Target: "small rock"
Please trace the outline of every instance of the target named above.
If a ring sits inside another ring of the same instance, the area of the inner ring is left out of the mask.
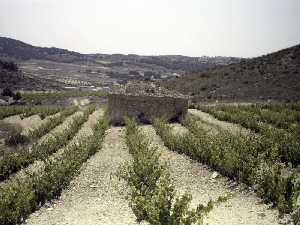
[[[210,177],[213,179],[217,178],[219,175],[219,173],[217,172],[213,172],[212,176]]]

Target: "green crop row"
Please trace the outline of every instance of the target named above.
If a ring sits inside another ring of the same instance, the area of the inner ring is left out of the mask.
[[[0,119],[4,119],[3,118],[15,115],[20,115],[22,119],[26,117],[28,117],[37,114],[43,119],[47,116],[57,113],[62,110],[62,107],[56,106],[32,106],[24,105],[21,105],[17,106],[1,106],[0,109]]]
[[[300,111],[291,110],[287,108],[278,109],[275,111],[272,110],[272,107],[268,108],[267,105],[262,105],[256,104],[247,106],[243,105],[235,106],[222,105],[211,107],[201,107],[201,110],[208,111],[212,108],[213,111],[222,111],[233,114],[240,113],[244,113],[252,117],[256,120],[261,122],[268,123],[278,128],[286,129],[287,131],[300,133]]]
[[[6,155],[0,160],[0,181],[7,179],[11,174],[15,173],[21,169],[28,166],[36,160],[46,160],[48,156],[54,153],[59,149],[66,145],[78,131],[83,123],[88,119],[89,115],[95,110],[95,106],[90,106],[84,111],[83,115],[79,115],[75,116],[70,124],[62,132],[56,133],[50,136],[44,140],[40,143],[36,141],[29,149],[26,145],[25,147],[16,153],[12,154]]]
[[[201,204],[195,209],[189,209],[189,206],[192,199],[191,195],[186,193],[180,197],[176,192],[172,180],[166,166],[159,163],[160,154],[158,153],[157,148],[149,147],[150,143],[142,133],[137,124],[134,120],[126,119],[126,140],[129,150],[133,157],[133,161],[128,166],[123,176],[129,185],[130,191],[130,204],[136,216],[138,221],[147,221],[152,225],[183,225],[202,224],[203,218],[212,208],[214,204],[211,200],[206,207]],[[221,202],[227,199],[220,197],[215,203]]]
[[[61,191],[69,184],[72,179],[78,172],[83,162],[84,162],[92,155],[100,149],[106,130],[108,126],[106,121],[100,120],[93,129],[93,135],[86,137],[75,144],[75,143],[67,147],[62,154],[56,157],[52,157],[45,160],[45,166],[41,171],[35,172],[27,175],[26,179],[14,178],[4,185],[0,187],[0,224],[9,225],[21,224],[28,215],[37,209],[48,200],[55,198],[60,195]]]
[[[269,104],[260,104],[261,107],[265,109],[268,109],[274,111],[281,112],[283,110],[291,110],[300,111],[300,101],[296,101],[298,102],[281,103]]]
[[[66,118],[67,117],[74,113],[78,110],[78,107],[74,106],[75,107],[70,107],[60,112],[60,115],[56,117],[49,118],[49,120],[33,130],[32,129],[29,133],[29,137],[32,139],[37,139],[43,136],[49,132],[54,128],[63,122]]]
[[[267,141],[273,144],[273,151],[282,162],[287,163],[291,163],[295,167],[300,164],[300,133],[294,130],[290,130],[290,132],[285,130],[276,128],[268,124],[261,122],[253,113],[244,111],[240,111],[236,109],[232,109],[228,111],[220,111],[214,107],[203,108],[202,106],[201,110],[205,111],[213,115],[218,119],[235,123],[240,124],[244,127],[252,130],[260,134],[261,137],[267,142]]]
[[[171,150],[187,155],[193,159],[210,166],[224,175],[255,188],[259,196],[269,203],[273,203],[278,208],[281,213],[290,213],[297,207],[296,203],[299,192],[297,191],[298,185],[295,180],[294,174],[288,173],[284,176],[280,174],[285,168],[279,163],[273,160],[273,149],[264,149],[265,144],[261,139],[254,136],[233,135],[225,131],[221,131],[216,134],[212,134],[199,127],[194,119],[186,118],[183,123],[191,132],[183,135],[176,135],[172,133],[171,127],[162,120],[158,119],[154,121],[154,126],[157,132],[161,137],[167,147]]]
[[[71,90],[67,91],[63,91],[47,92],[26,92],[22,94],[22,98],[23,97],[28,101],[33,101],[46,99],[53,98],[60,99],[58,98],[77,97],[82,97],[95,96],[99,97],[104,96],[107,94],[105,91],[97,91],[79,90]]]

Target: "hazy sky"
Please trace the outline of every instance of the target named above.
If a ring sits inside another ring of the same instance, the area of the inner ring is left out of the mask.
[[[300,43],[300,0],[0,0],[0,36],[5,36],[17,39],[35,45],[49,47],[53,46],[86,53],[131,53],[152,55],[163,54],[178,54],[194,56],[208,55],[213,56],[217,55],[250,57],[260,55],[298,44]]]

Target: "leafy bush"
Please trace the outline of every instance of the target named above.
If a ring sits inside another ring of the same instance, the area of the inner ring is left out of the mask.
[[[230,133],[221,131],[217,134],[210,134],[198,127],[193,119],[188,117],[182,123],[192,132],[184,135],[176,135],[172,134],[171,127],[160,119],[155,120],[153,124],[157,132],[161,137],[167,147],[171,150],[188,155],[192,158],[208,165],[217,170],[222,174],[251,186],[256,187],[259,195],[267,202],[271,202],[278,208],[281,213],[290,212],[296,207],[296,199],[298,195],[298,184],[295,182],[294,175],[288,173],[284,176],[279,173],[281,171],[277,160],[278,158],[273,149],[265,149],[268,144],[264,143],[263,139],[252,136],[237,136]]]
[[[60,112],[60,115],[56,117],[49,118],[49,120],[45,123],[34,129],[29,132],[29,137],[32,139],[37,139],[41,137],[49,132],[54,128],[63,122],[66,118],[67,117],[75,112],[78,108],[79,107],[70,107]]]
[[[133,162],[129,164],[125,173],[123,176],[127,182],[130,188],[131,203],[130,204],[136,216],[138,221],[146,220],[153,225],[188,225],[196,223],[198,224],[202,224],[203,218],[212,208],[214,204],[211,200],[206,207],[201,204],[195,209],[190,209],[190,203],[192,199],[191,195],[187,193],[178,197],[166,166],[159,163],[159,154],[156,148],[151,148],[148,141],[139,129],[137,124],[134,120],[128,119],[126,121],[127,126],[126,133],[126,142],[133,157]],[[226,200],[226,198],[220,198],[214,203],[216,203]]]
[[[12,90],[8,88],[4,88],[2,92],[2,96],[6,96],[13,97],[14,95],[13,91]]]
[[[94,128],[93,135],[86,137],[77,144],[74,144],[67,147],[61,155],[49,158],[45,162],[45,168],[27,175],[25,179],[16,178],[12,178],[6,183],[0,187],[0,224],[10,225],[19,224],[32,212],[38,208],[42,204],[46,201],[59,196],[62,190],[68,185],[71,180],[78,172],[83,162],[84,162],[100,148],[107,128],[108,127],[107,122],[100,120]]]
[[[261,137],[264,143],[270,145],[263,148],[266,150],[271,150],[275,151],[279,158],[286,164],[290,162],[295,167],[300,164],[300,125],[296,121],[296,125],[291,125],[290,122],[281,122],[281,124],[289,124],[288,130],[280,129],[276,128],[271,125],[264,122],[268,119],[261,119],[261,116],[252,112],[240,110],[240,108],[246,108],[242,106],[238,107],[228,106],[218,106],[216,107],[201,107],[201,110],[210,113],[218,119],[240,124],[245,127],[250,129],[258,133]],[[295,116],[291,121],[297,120],[298,120],[296,113]],[[281,121],[285,121],[287,116],[283,116]],[[271,122],[271,118],[267,121]]]
[[[21,117],[22,118],[28,117],[36,114],[40,115],[42,119],[46,117],[47,116],[57,113],[62,110],[62,107],[56,106],[44,106],[46,105],[40,106],[28,106],[30,105],[21,106],[17,105],[19,106],[0,106],[0,119],[3,119],[10,116],[17,115],[19,114]]]
[[[5,140],[5,144],[9,146],[16,146],[22,144],[20,145],[26,144],[30,142],[30,139],[26,136],[20,133],[16,133],[16,134],[10,136],[6,139]]]
[[[83,115],[79,115],[74,117],[72,121],[64,131],[52,135],[40,143],[36,142],[29,148],[26,146],[21,150],[17,153],[8,155],[4,155],[4,156],[0,162],[0,181],[7,179],[10,175],[31,164],[36,160],[46,160],[48,156],[54,153],[59,149],[67,144],[70,139],[75,135],[81,126],[88,118],[89,114],[95,110],[94,105],[85,110]]]

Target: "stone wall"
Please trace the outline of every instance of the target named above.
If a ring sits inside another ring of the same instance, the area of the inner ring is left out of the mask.
[[[151,123],[152,120],[157,117],[164,117],[170,121],[174,121],[178,120],[180,116],[187,114],[188,104],[188,100],[183,98],[179,98],[166,96],[154,96],[140,95],[138,96],[134,95],[114,94],[110,94],[108,98],[108,114],[110,118],[111,123],[115,125],[119,125],[124,124],[124,116],[133,117],[143,123]]]

